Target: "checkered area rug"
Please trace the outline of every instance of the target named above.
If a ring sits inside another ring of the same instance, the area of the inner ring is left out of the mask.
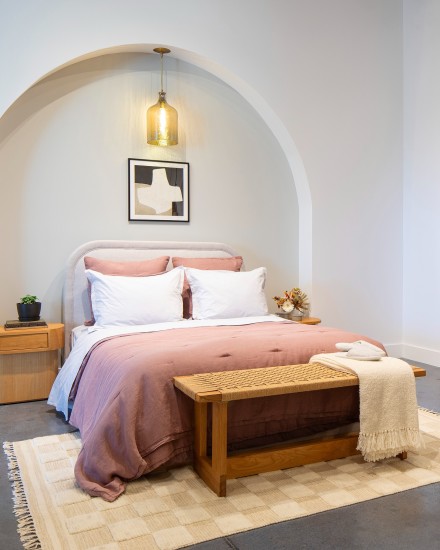
[[[113,503],[89,496],[77,487],[73,474],[73,468],[81,443],[77,434],[67,434],[5,444],[5,451],[8,456],[19,532],[25,548],[55,550],[60,548],[106,550],[124,549],[129,550],[142,549],[169,550],[295,518],[372,499],[440,481],[440,416],[420,409],[420,423],[426,447],[418,454],[408,453],[408,460],[388,459],[375,463],[365,463],[359,455],[352,457],[227,481],[227,498],[218,497],[206,487],[190,467],[179,468],[165,474],[146,477],[128,484],[126,492]]]

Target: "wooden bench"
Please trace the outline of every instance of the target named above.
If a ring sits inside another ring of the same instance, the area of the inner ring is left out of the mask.
[[[360,453],[356,450],[358,433],[352,433],[339,436],[296,442],[283,443],[262,448],[236,452],[228,456],[227,449],[227,418],[229,401],[273,395],[278,395],[359,385],[356,375],[340,372],[315,363],[313,364],[293,365],[190,375],[174,377],[174,385],[180,390],[194,400],[195,406],[194,451],[194,468],[207,485],[219,496],[226,496],[226,480],[318,462],[347,457]],[[212,456],[207,455],[208,433],[208,404],[212,405]],[[418,377],[426,375],[426,370],[413,366],[414,375]],[[406,453],[401,453],[400,458],[406,458]]]

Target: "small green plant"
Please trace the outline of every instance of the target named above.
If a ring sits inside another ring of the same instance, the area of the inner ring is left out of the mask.
[[[26,304],[33,304],[37,302],[38,302],[38,300],[37,296],[36,296],[28,294],[21,298],[21,302],[19,303]]]

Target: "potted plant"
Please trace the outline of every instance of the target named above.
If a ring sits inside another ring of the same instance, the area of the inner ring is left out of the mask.
[[[283,296],[277,296],[273,297],[278,307],[282,311],[281,315],[293,320],[297,319],[301,320],[303,315],[309,308],[309,303],[307,295],[299,288],[296,287],[289,291],[284,291]]]
[[[34,321],[38,321],[40,318],[41,304],[38,300],[37,296],[29,295],[29,294],[22,297],[20,302],[17,305],[17,309],[19,320],[23,322]]]

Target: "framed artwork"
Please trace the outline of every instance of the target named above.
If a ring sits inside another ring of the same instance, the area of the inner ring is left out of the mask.
[[[189,163],[183,162],[159,161],[128,158],[128,183],[129,221],[164,221],[189,222]]]

